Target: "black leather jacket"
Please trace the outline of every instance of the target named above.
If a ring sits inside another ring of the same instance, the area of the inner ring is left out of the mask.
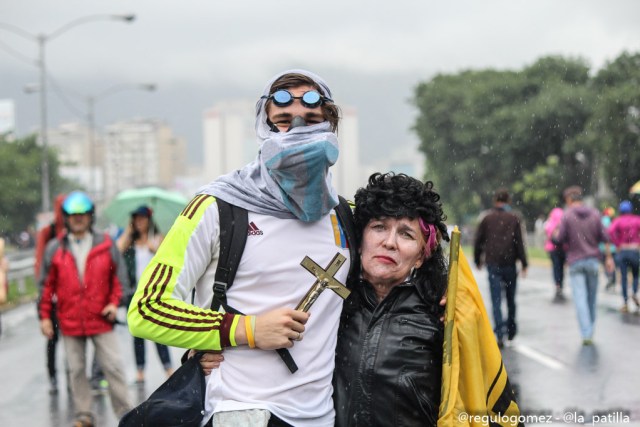
[[[373,288],[367,281],[361,281],[352,286],[352,294],[345,302],[341,318],[336,355],[336,366],[333,382],[337,427],[372,426],[436,426],[440,398],[443,336],[443,328],[438,308],[432,303],[426,303],[420,286],[404,283],[394,287],[383,301],[378,304]]]

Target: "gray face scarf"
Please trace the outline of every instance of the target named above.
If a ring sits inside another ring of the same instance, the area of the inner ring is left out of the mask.
[[[329,169],[336,161],[339,153],[337,136],[330,130],[330,124],[325,122],[310,126],[297,127],[285,133],[272,132],[267,124],[266,100],[260,99],[256,106],[256,131],[260,148],[257,159],[241,169],[220,177],[199,190],[197,194],[209,194],[250,211],[285,219],[297,219],[307,222],[317,221],[330,212],[338,203],[337,191],[332,187]],[[269,95],[273,82],[285,74],[296,73],[305,75],[313,79],[321,89],[323,96],[331,97],[331,91],[319,76],[304,70],[289,70],[275,76],[264,89],[263,95]]]

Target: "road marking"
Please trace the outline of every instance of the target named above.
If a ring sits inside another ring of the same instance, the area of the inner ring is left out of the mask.
[[[519,353],[536,361],[543,365],[555,370],[563,370],[565,367],[561,362],[534,349],[525,345],[519,344],[514,344],[510,347]]]

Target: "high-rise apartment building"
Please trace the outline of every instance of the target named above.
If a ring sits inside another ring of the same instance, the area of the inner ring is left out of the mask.
[[[204,182],[212,181],[219,176],[240,168],[257,157],[258,148],[254,126],[255,120],[255,103],[243,100],[226,100],[218,103],[204,112],[203,123],[204,154],[203,171]]]
[[[106,202],[122,190],[136,187],[153,185],[171,189],[176,187],[176,180],[187,172],[187,149],[185,140],[174,135],[172,129],[164,122],[152,119],[134,119],[117,122],[106,127],[103,136],[97,130],[92,141],[90,137],[90,130],[85,124],[76,122],[64,123],[49,131],[49,145],[58,152],[61,176],[75,182],[86,191],[98,202]]]
[[[76,183],[94,198],[99,198],[103,188],[103,179],[101,171],[99,153],[97,153],[97,143],[92,154],[90,143],[90,130],[85,124],[78,122],[61,123],[58,127],[49,130],[48,139],[49,146],[57,152],[60,167],[59,171],[61,176]]]
[[[172,187],[177,176],[184,174],[186,167],[186,144],[184,140],[173,135],[171,128],[165,123],[157,120],[149,119],[135,119],[115,123],[106,127],[106,132],[103,139],[105,188],[105,194],[107,199],[126,189],[145,186],[152,186]]]

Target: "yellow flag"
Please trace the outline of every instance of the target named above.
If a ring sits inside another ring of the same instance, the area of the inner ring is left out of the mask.
[[[477,285],[465,256],[460,247],[460,233],[456,226],[452,234],[445,320],[445,328],[441,398],[439,412],[438,427],[465,426],[521,426],[520,412],[507,377],[507,373]]]

